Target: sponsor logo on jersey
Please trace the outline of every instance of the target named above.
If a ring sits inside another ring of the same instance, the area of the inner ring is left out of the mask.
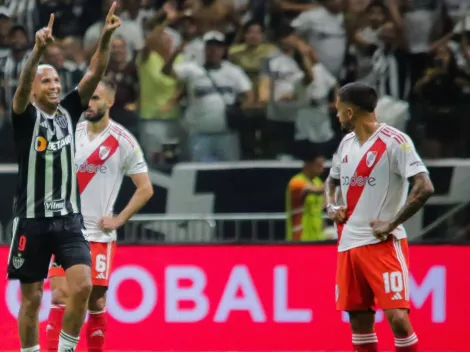
[[[342,159],[341,163],[348,163],[348,156],[347,155]]]
[[[62,210],[64,207],[64,203],[65,203],[63,199],[59,199],[61,200],[56,200],[45,202],[44,205],[46,209],[46,210],[55,211]]]
[[[57,151],[62,149],[64,147],[71,144],[72,142],[72,137],[73,136],[69,135],[59,140],[54,142],[48,141],[44,137],[40,136],[36,137],[35,144],[34,144],[36,152],[43,152],[47,150],[53,151]]]
[[[423,162],[419,161],[415,161],[411,163],[410,164],[409,166],[411,167],[414,166],[416,167],[424,165],[423,164]]]
[[[351,185],[352,186],[356,186],[356,185],[361,187],[367,185],[373,188],[376,184],[376,178],[369,176],[358,176],[355,172],[352,177],[346,176],[341,177],[342,179],[342,184],[343,186],[347,186]]]
[[[366,164],[369,168],[373,165],[375,161],[377,156],[377,152],[375,151],[369,151],[366,156]]]
[[[103,165],[97,165],[89,163],[86,160],[83,164],[79,165],[75,164],[77,172],[84,173],[98,173],[105,174],[107,171],[107,167]]]

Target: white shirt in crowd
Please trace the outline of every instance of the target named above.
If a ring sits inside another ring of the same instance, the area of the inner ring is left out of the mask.
[[[278,51],[266,59],[262,67],[260,74],[262,76],[266,76],[270,78],[270,100],[267,109],[267,118],[270,120],[287,122],[290,121],[295,121],[298,109],[297,93],[302,90],[303,84],[304,73],[301,69],[296,61],[290,56]],[[287,101],[283,98],[287,96],[292,96],[296,99],[293,101]]]
[[[318,56],[319,60],[335,77],[339,77],[342,69],[347,47],[347,37],[344,22],[344,16],[342,13],[334,14],[330,12],[323,7],[318,7],[300,14],[297,18],[292,21],[291,25],[296,29],[299,34],[307,39],[309,43],[315,50]]]
[[[312,83],[305,88],[304,95],[301,99],[296,121],[296,131],[295,140],[308,140],[315,143],[323,143],[331,140],[334,136],[334,132],[332,128],[328,105],[330,92],[337,86],[337,80],[321,63],[317,63],[312,67],[312,71],[314,79]]]
[[[412,10],[405,13],[404,16],[404,22],[409,43],[410,48],[410,52],[414,54],[419,53],[427,53],[431,40],[431,33],[434,25],[438,18],[443,5],[444,5],[444,0],[411,0]]]
[[[144,173],[148,171],[140,146],[134,137],[122,126],[112,121],[102,133],[92,141],[89,140],[87,132],[87,121],[78,123],[75,136],[77,147],[75,158],[81,201],[81,208],[86,229],[85,233],[89,241],[100,242],[110,242],[116,240],[116,231],[108,232],[102,232],[97,225],[102,216],[112,216],[114,206],[124,175],[131,175]]]
[[[382,123],[377,131],[370,137],[366,143],[360,146],[354,132],[345,136],[333,158],[330,176],[340,181],[340,185],[343,199],[348,208],[348,216],[345,224],[337,226],[339,241],[338,251],[344,251],[357,247],[381,242],[373,236],[370,222],[376,219],[387,221],[392,220],[405,203],[409,186],[408,179],[422,172],[428,172],[417,152],[409,136],[392,127]],[[400,225],[392,232],[396,239],[406,238],[406,233],[404,227]]]
[[[127,49],[127,59],[131,60],[136,52],[143,48],[144,44],[144,36],[142,28],[134,21],[122,20],[121,26],[114,31],[114,35],[118,36],[124,39]],[[100,21],[95,23],[87,29],[84,38],[83,43],[85,48],[89,48],[96,44],[100,38],[104,22]]]
[[[185,113],[185,121],[188,125],[189,133],[221,133],[228,132],[225,115],[225,108],[226,104],[234,104],[239,94],[249,92],[252,88],[251,82],[243,70],[239,67],[229,62],[223,61],[219,69],[212,69],[208,71],[202,66],[195,62],[185,62],[175,65],[174,70],[180,80],[184,82],[186,86],[188,103]],[[218,88],[217,90],[208,75],[210,76]]]

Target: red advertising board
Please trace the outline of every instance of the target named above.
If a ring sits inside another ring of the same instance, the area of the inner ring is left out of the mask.
[[[118,248],[108,298],[109,327],[106,350],[186,351],[339,351],[351,350],[351,337],[346,315],[335,311],[335,288],[336,248],[332,246],[204,246],[123,246]],[[421,351],[470,351],[468,320],[470,312],[470,277],[468,270],[469,246],[412,246],[410,288],[413,309],[411,317],[420,341]],[[0,349],[19,349],[15,317],[19,308],[18,282],[0,281],[0,291],[5,296],[0,302]],[[377,331],[381,350],[393,350],[393,338],[381,311],[377,315]],[[42,346],[45,333],[50,295],[47,284],[40,314]],[[8,252],[7,248],[0,248],[0,262],[6,263]],[[80,351],[85,347],[85,338],[82,339]]]

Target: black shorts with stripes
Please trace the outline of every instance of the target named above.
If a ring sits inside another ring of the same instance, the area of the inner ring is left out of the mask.
[[[10,249],[8,263],[8,279],[17,279],[24,283],[30,283],[43,281],[47,276],[52,254],[54,255],[57,262],[66,270],[72,266],[80,264],[91,266],[91,261],[90,246],[84,235],[83,217],[79,214],[68,214],[70,215],[52,218],[31,219],[23,218],[15,218],[13,225],[13,237]]]

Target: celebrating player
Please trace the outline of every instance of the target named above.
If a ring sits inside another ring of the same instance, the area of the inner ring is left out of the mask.
[[[121,25],[119,19],[114,16],[114,3],[107,17],[98,48],[91,61],[89,69],[76,89],[60,100],[61,86],[57,71],[49,65],[38,65],[41,57],[48,45],[53,42],[52,30],[55,16],[50,16],[49,25],[36,33],[35,46],[20,76],[18,87],[15,93],[12,106],[12,120],[19,167],[19,179],[15,200],[13,236],[8,261],[8,278],[21,280],[21,303],[19,315],[19,332],[22,352],[40,352],[38,340],[38,317],[43,291],[43,281],[47,274],[52,253],[65,270],[69,291],[69,299],[58,344],[59,352],[74,352],[86,312],[86,304],[92,287],[90,266],[91,262],[89,245],[83,235],[83,221],[80,211],[74,156],[75,143],[74,129],[104,73],[109,59],[111,34]]]
[[[337,104],[338,115],[342,128],[353,131],[344,137],[333,159],[333,163],[326,184],[327,211],[329,216],[337,225],[339,245],[336,292],[337,309],[349,312],[354,351],[363,352],[378,351],[378,340],[374,330],[375,301],[384,310],[395,337],[396,351],[407,352],[418,351],[418,339],[412,328],[408,314],[410,306],[409,296],[408,249],[405,231],[402,224],[420,209],[433,192],[433,186],[428,176],[428,172],[407,135],[387,125],[378,123],[374,112],[378,99],[375,89],[360,83],[352,83],[340,88]],[[335,189],[339,185],[345,205],[339,207],[335,200]],[[413,186],[407,199],[408,179]]]
[[[153,188],[148,175],[147,166],[143,158],[141,150],[137,142],[131,134],[120,125],[110,120],[109,111],[114,102],[116,85],[104,78],[99,84],[89,103],[85,116],[86,121],[78,124],[75,137],[78,148],[75,157],[77,165],[78,182],[87,237],[90,242],[92,261],[92,277],[93,287],[88,304],[89,316],[86,332],[88,350],[95,352],[103,351],[107,325],[105,311],[106,294],[116,243],[116,229],[121,226],[149,200],[153,193]],[[57,263],[53,263],[49,272],[52,295],[52,304],[47,329],[48,347],[49,351],[56,351],[65,307],[70,303],[68,283],[65,279],[63,270]],[[129,175],[137,188],[129,203],[117,217],[112,216],[113,209],[124,175]]]

